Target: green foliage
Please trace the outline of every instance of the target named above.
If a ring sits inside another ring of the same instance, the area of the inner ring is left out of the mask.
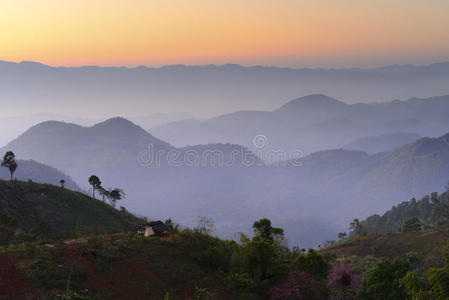
[[[17,226],[18,222],[16,218],[11,216],[4,212],[3,213],[0,209],[0,229],[1,227],[1,226],[12,227],[13,227]]]
[[[364,278],[357,295],[359,299],[368,300],[378,300],[382,299],[397,300],[402,300],[407,299],[407,292],[403,285],[401,285],[401,280],[410,270],[410,265],[408,261],[401,259],[396,259],[392,260],[384,258],[381,258],[365,273]]]
[[[428,299],[430,298],[430,294],[426,291],[426,284],[424,280],[418,276],[415,272],[411,271],[409,271],[404,277],[399,280],[400,286],[404,288],[408,296],[410,296],[412,300],[423,300]]]
[[[271,226],[271,221],[268,219],[264,218],[254,222],[253,226],[254,232],[256,236],[259,236],[264,239],[273,241],[274,240],[276,236],[283,236],[284,232],[283,233],[283,229],[274,227]]]
[[[298,256],[294,262],[293,267],[301,271],[303,271],[313,276],[317,280],[323,280],[327,278],[329,272],[331,267],[324,257],[316,251],[312,249],[309,249],[307,254],[303,254]]]
[[[109,194],[109,199],[111,203],[112,206],[115,207],[117,202],[118,201],[122,200],[125,196],[125,194],[123,190],[118,188],[113,188],[115,189],[110,190],[108,194]]]
[[[385,212],[382,216],[374,215],[361,222],[362,225],[368,234],[373,233],[377,233],[381,234],[397,232],[404,227],[405,223],[413,219],[416,224],[410,229],[418,229],[417,223],[415,218],[417,218],[423,230],[436,228],[438,223],[449,223],[449,193],[447,192],[441,194],[433,193],[424,197],[418,201],[414,198],[409,201],[403,202],[396,206],[393,206],[389,211]]]
[[[417,217],[413,217],[405,222],[402,228],[402,232],[406,232],[417,231],[421,230],[421,226],[422,226],[420,221]]]
[[[166,292],[163,298],[163,300],[174,300],[177,299],[173,296],[170,296],[172,295],[168,292]]]
[[[248,274],[246,273],[233,272],[233,273],[228,274],[225,278],[226,283],[230,290],[234,292],[234,293],[241,294],[249,291],[253,289],[254,285],[254,282]]]
[[[280,253],[278,249],[268,240],[264,239],[260,236],[256,236],[250,241],[244,244],[242,248],[242,254],[245,258],[246,268],[251,276],[258,281],[262,281],[271,278],[275,274],[278,261]]]
[[[347,237],[347,233],[343,232],[339,232],[341,233],[338,233],[338,239],[343,239]]]
[[[68,270],[61,265],[61,253],[56,250],[50,249],[36,248],[32,256],[33,258],[28,265],[26,272],[27,277],[31,279],[36,285],[43,287],[59,287],[64,286],[67,278]]]
[[[428,274],[428,282],[430,286],[430,294],[435,297],[435,299],[441,300],[445,300],[449,299],[449,268],[435,268],[429,269]]]
[[[101,188],[101,182],[98,176],[94,175],[91,175],[88,180],[89,183],[92,187],[92,198],[96,199],[95,198],[95,190],[97,190]]]

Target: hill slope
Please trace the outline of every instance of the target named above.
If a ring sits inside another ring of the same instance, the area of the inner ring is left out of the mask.
[[[25,236],[35,236],[43,238],[65,238],[72,237],[75,230],[85,234],[113,232],[126,232],[130,230],[135,230],[136,226],[143,221],[126,212],[117,210],[99,200],[95,200],[81,193],[51,185],[25,182],[12,182],[0,180],[0,214],[10,221],[5,223],[11,234],[7,236],[6,231],[2,231],[3,239],[11,238],[13,234],[21,233]]]
[[[321,253],[332,253],[341,258],[349,258],[355,256],[362,258],[364,257],[371,261],[375,258],[379,258],[384,257],[393,258],[407,255],[411,253],[416,253],[426,267],[439,267],[443,262],[441,255],[441,251],[447,244],[447,240],[444,231],[416,231],[414,232],[398,233],[382,235],[371,235],[359,237],[354,237],[342,240],[331,246],[325,249],[321,250]]]
[[[357,139],[344,147],[346,149],[352,150],[363,151],[372,154],[382,152],[386,152],[391,151],[403,145],[415,142],[416,141],[421,138],[421,136],[413,133],[392,133],[390,134],[383,134],[385,135],[366,137]]]
[[[56,185],[60,185],[60,181],[61,179],[65,180],[65,187],[72,190],[80,191],[81,189],[69,176],[52,167],[42,164],[33,160],[17,160],[18,167],[13,176],[13,178],[18,180],[25,181],[31,180],[35,182],[46,183]],[[9,179],[10,175],[8,169],[4,168],[0,168],[0,179]]]

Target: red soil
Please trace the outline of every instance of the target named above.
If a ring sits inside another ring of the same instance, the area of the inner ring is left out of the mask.
[[[12,300],[28,300],[39,299],[38,294],[38,290],[34,288],[25,276],[17,270],[12,262],[4,255],[0,254],[0,296]]]
[[[73,266],[78,270],[87,274],[87,282],[94,290],[106,292],[108,299],[118,300],[119,299],[127,299],[131,300],[136,299],[159,299],[167,291],[175,291],[179,299],[191,299],[195,291],[193,286],[179,287],[165,281],[149,270],[146,264],[132,258],[127,258],[113,262],[107,270],[100,270],[92,258],[80,256],[77,254],[75,245],[66,245],[64,253],[64,259],[68,265]],[[216,299],[228,299],[225,292],[220,290],[219,285],[212,280],[205,278],[202,282],[208,282]]]

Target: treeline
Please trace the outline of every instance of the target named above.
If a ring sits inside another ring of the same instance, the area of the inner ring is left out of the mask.
[[[367,234],[377,233],[380,234],[419,230],[426,230],[437,229],[442,226],[448,225],[449,217],[444,215],[449,205],[449,191],[440,194],[434,193],[425,196],[419,200],[413,198],[409,201],[405,201],[385,212],[382,216],[375,214],[360,222],[362,230]]]
[[[213,224],[210,219],[200,218],[198,226],[192,229],[178,227],[174,228],[171,220],[166,220],[166,225],[170,228],[171,234],[180,238],[179,244],[185,247],[192,243],[192,239],[197,241],[201,250],[195,252],[200,254],[197,263],[210,267],[223,273],[224,283],[232,299],[269,299],[273,300],[294,299],[356,299],[357,291],[363,280],[363,276],[360,271],[356,271],[351,262],[344,260],[337,260],[335,256],[325,256],[312,249],[306,250],[295,247],[287,248],[283,228],[273,227],[270,219],[261,219],[253,223],[254,236],[250,238],[241,233],[240,242],[218,239],[210,235],[213,231]],[[149,245],[145,241],[155,242],[153,238],[146,239],[141,239],[147,246],[142,248],[139,253],[144,252]],[[170,296],[168,292],[164,299],[179,299]],[[183,259],[190,260],[186,254]],[[187,254],[189,251],[183,250]]]

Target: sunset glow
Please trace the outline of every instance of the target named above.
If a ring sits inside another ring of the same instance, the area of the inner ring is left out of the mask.
[[[0,59],[11,61],[33,60],[52,65],[121,65],[134,66],[143,64],[154,66],[181,63],[187,64],[230,63],[295,66],[339,66],[387,64],[391,62],[405,63],[409,61],[427,63],[449,59],[449,2],[438,0],[421,1],[415,0],[362,0],[321,0],[309,1],[277,0],[214,1],[198,0],[42,0],[2,0],[0,4]]]

